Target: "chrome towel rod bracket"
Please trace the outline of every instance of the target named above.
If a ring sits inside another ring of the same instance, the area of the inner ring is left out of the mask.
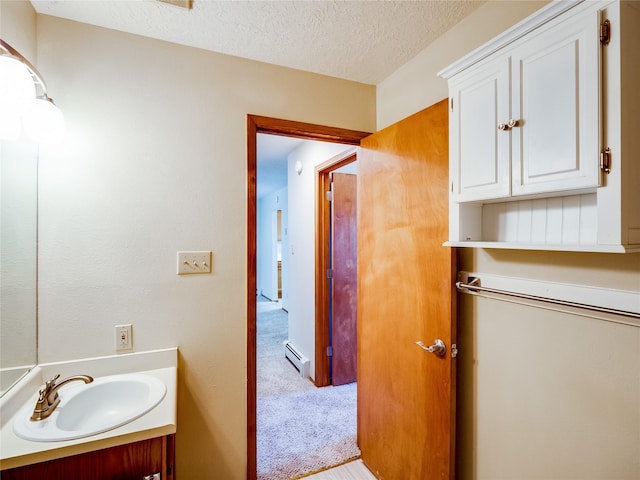
[[[457,278],[456,287],[459,292],[474,294],[488,293],[493,294],[538,302],[543,302],[567,307],[584,309],[608,314],[619,315],[636,318],[640,318],[640,313],[631,311],[599,306],[536,295],[505,290],[483,286],[480,277],[469,274],[469,272],[460,271]]]

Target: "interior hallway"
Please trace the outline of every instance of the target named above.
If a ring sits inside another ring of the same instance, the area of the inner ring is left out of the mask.
[[[263,297],[259,297],[257,307],[257,436],[258,480],[287,480],[343,463],[360,455],[356,440],[356,384],[317,388],[310,379],[303,379],[293,365],[285,358],[283,343],[287,338],[287,314],[281,307],[281,303],[269,301]]]

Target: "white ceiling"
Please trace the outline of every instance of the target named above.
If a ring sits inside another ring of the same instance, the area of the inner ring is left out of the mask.
[[[193,8],[189,10],[153,0],[31,0],[36,12],[44,14],[236,56],[374,85],[379,83],[484,2],[479,0],[436,0],[402,1],[315,0],[241,1],[193,0]]]
[[[287,155],[306,141],[303,139],[265,134],[257,134],[257,161],[258,165],[257,178],[257,197],[261,198],[266,195],[287,185]]]
[[[249,1],[193,0],[193,8],[189,10],[153,0],[31,0],[35,10],[39,13],[254,60],[374,85],[379,83],[426,47],[439,36],[481,5],[485,0],[388,0],[280,0],[276,1],[258,0]],[[259,196],[286,185],[286,157],[301,141],[264,135],[258,141],[258,172]]]

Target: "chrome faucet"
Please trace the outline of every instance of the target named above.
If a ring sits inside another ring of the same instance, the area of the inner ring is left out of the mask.
[[[70,377],[56,384],[56,382],[60,376],[58,373],[56,376],[45,382],[45,384],[39,391],[38,399],[32,415],[30,418],[31,421],[38,421],[43,420],[50,416],[58,405],[60,401],[58,394],[58,390],[65,385],[73,381],[82,381],[86,384],[93,382],[93,377],[86,375],[79,375]]]

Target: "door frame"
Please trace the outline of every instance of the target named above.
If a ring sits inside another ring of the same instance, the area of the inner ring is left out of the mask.
[[[334,157],[315,167],[315,184],[316,198],[315,227],[316,236],[315,261],[315,377],[314,382],[317,387],[321,387],[331,385],[330,370],[330,359],[326,353],[326,348],[330,343],[330,312],[328,299],[331,294],[326,277],[326,273],[330,266],[331,251],[330,246],[330,227],[331,221],[329,204],[326,200],[326,195],[331,189],[330,173],[357,160],[357,148],[352,148]]]
[[[257,480],[257,360],[256,355],[257,341],[256,308],[257,278],[256,254],[257,244],[257,133],[263,133],[358,146],[361,139],[371,134],[366,132],[261,116],[248,114],[247,119],[247,304],[247,349],[246,353],[247,373],[247,469],[246,476],[247,480]]]

